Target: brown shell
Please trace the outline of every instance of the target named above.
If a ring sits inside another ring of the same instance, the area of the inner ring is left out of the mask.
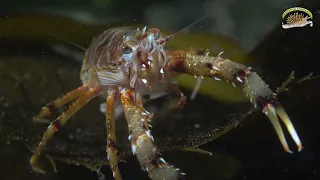
[[[117,56],[120,56],[120,54],[116,52],[118,51],[118,47],[123,43],[123,37],[132,33],[135,31],[135,28],[127,27],[120,27],[116,28],[111,28],[105,31],[101,34],[98,37],[94,38],[86,52],[86,57],[83,63],[83,67],[82,70],[85,71],[93,67],[106,67],[106,65],[111,64],[115,64],[118,59]]]

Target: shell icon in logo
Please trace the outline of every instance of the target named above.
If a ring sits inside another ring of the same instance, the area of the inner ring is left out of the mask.
[[[304,27],[308,25],[310,25],[311,28],[313,25],[312,19],[313,17],[312,13],[308,10],[304,8],[300,7],[292,7],[294,8],[290,8],[285,11],[282,16],[282,25],[283,29],[288,29],[296,27]]]

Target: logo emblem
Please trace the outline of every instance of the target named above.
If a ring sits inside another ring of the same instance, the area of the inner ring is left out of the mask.
[[[285,11],[282,16],[282,25],[283,29],[287,29],[297,27],[303,27],[309,25],[310,25],[311,28],[313,25],[312,19],[313,17],[312,13],[308,10],[304,8],[300,7],[292,7],[294,8],[290,8]]]

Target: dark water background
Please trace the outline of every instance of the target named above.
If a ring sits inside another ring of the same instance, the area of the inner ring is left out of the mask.
[[[110,26],[133,24],[148,24],[170,31],[176,31],[205,14],[203,5],[211,1],[124,1],[81,0],[75,1],[2,1],[1,6],[0,37],[0,61],[2,66],[0,92],[1,129],[0,160],[0,177],[5,180],[24,179],[36,180],[45,179],[98,179],[97,173],[80,166],[70,165],[57,161],[58,173],[53,172],[51,166],[45,160],[44,165],[48,171],[47,175],[39,175],[30,171],[28,160],[31,154],[26,146],[32,149],[38,143],[37,138],[42,135],[45,127],[35,128],[26,121],[36,114],[42,105],[79,85],[78,74],[80,66],[81,54],[78,50],[60,40],[40,33],[49,30],[85,47],[92,37]],[[290,90],[279,95],[279,99],[296,127],[304,147],[302,152],[291,154],[284,152],[269,120],[259,111],[248,117],[236,128],[219,138],[200,146],[200,148],[213,152],[213,157],[196,153],[173,151],[164,153],[164,158],[187,173],[189,179],[209,180],[226,179],[238,180],[283,179],[320,180],[319,145],[319,105],[320,79],[318,78],[295,85]],[[320,65],[320,21],[318,1],[268,1],[238,1],[237,5],[222,12],[230,10],[230,16],[221,13],[224,24],[210,17],[189,30],[187,34],[200,33],[219,33],[234,39],[250,57],[251,61],[247,63],[253,66],[270,86],[273,91],[284,82],[292,70],[297,80],[312,72],[318,76]],[[48,152],[57,157],[68,157],[75,160],[88,159],[97,162],[105,155],[95,153],[94,149],[103,148],[104,132],[100,130],[104,125],[104,117],[100,114],[96,115],[98,102],[94,102],[80,112],[78,116],[85,120],[92,116],[102,120],[93,123],[85,121],[81,123],[72,120],[66,130],[54,137],[53,144]],[[190,101],[185,109],[178,113],[171,114],[167,121],[178,121],[179,126],[173,126],[169,123],[153,131],[164,149],[178,143],[189,144],[188,140],[180,141],[178,139],[187,139],[184,133],[189,132],[188,123],[193,122],[201,123],[205,119],[215,119],[214,123],[220,125],[230,118],[246,110],[251,104],[224,104],[200,94],[195,101]],[[282,12],[287,8],[298,5],[309,9],[314,15],[312,28],[308,27],[283,30],[280,24]],[[145,173],[141,171],[135,157],[131,156],[125,159],[128,163],[121,163],[119,167],[124,179],[148,179]],[[82,133],[81,139],[88,139],[93,144],[83,143],[68,144],[64,136],[75,127],[85,129],[90,126],[95,134]],[[70,49],[66,51],[52,48],[53,44],[59,42]],[[126,130],[120,121],[118,135],[126,138]],[[207,128],[200,128],[200,139],[211,133]],[[109,180],[112,174],[106,165],[101,170]],[[291,138],[287,137],[291,148],[295,150]],[[159,106],[163,104],[163,99],[153,103]],[[21,77],[27,71],[31,78]],[[64,142],[67,149],[61,150]],[[185,94],[190,94],[190,90],[184,90]],[[68,153],[68,145],[72,146]],[[206,13],[211,17],[210,12]]]

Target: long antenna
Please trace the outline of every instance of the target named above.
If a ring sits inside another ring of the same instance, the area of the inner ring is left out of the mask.
[[[46,33],[49,35],[59,39],[70,44],[83,51],[87,50],[86,49],[80,45],[77,44],[69,40],[64,38],[52,33]]]
[[[195,21],[187,26],[183,28],[177,32],[171,35],[165,37],[165,40],[166,42],[170,40],[170,39],[178,34],[179,34],[189,28],[193,26],[199,22],[207,17],[207,15],[202,16],[200,19],[199,19]]]
[[[200,22],[202,20],[208,17],[209,16],[205,15],[203,16],[187,26],[183,28],[177,32],[171,35],[165,37],[165,41],[163,42],[166,42],[170,40],[170,39],[184,31],[189,28]],[[224,6],[229,5],[238,0],[229,0],[231,1],[223,0],[217,0],[217,2],[216,1],[214,7],[211,11],[213,12]],[[222,4],[217,4],[220,2],[222,2]]]

